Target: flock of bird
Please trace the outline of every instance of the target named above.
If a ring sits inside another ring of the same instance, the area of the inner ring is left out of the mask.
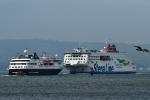
[[[141,47],[139,46],[133,46],[137,48],[136,49],[137,51],[148,52],[149,54],[150,51],[147,49]]]

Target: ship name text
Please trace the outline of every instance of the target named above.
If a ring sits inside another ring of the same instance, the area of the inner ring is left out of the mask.
[[[94,71],[97,72],[113,72],[114,66],[108,65],[110,64],[102,65],[98,65],[96,62],[94,65]]]

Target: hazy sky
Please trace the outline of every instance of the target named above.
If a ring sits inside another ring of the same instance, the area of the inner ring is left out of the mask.
[[[0,39],[32,39],[30,38],[39,39],[47,39],[71,41],[76,41],[81,42],[79,41],[94,42],[103,42],[109,40],[116,42],[126,42],[133,43],[137,42],[142,43],[150,43],[150,0],[0,0]]]

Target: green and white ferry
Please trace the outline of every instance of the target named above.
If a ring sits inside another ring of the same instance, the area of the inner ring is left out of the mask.
[[[90,50],[82,48],[75,49],[71,51],[67,52],[64,53],[64,65],[70,72],[71,73],[90,73],[105,74],[123,74],[136,73],[136,65],[129,59],[125,53],[121,53],[117,50],[116,45],[112,44],[107,44],[107,47],[105,47],[101,50]]]

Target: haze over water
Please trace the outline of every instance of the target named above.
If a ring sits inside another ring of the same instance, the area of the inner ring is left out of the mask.
[[[108,40],[111,40],[115,42],[136,43],[150,43],[149,37],[150,29],[150,0],[91,0],[62,0],[64,1],[58,0],[43,0],[45,1],[39,0],[0,0],[0,10],[1,14],[0,19],[0,35],[1,35],[0,39],[48,39],[64,41],[90,42],[104,42]]]

